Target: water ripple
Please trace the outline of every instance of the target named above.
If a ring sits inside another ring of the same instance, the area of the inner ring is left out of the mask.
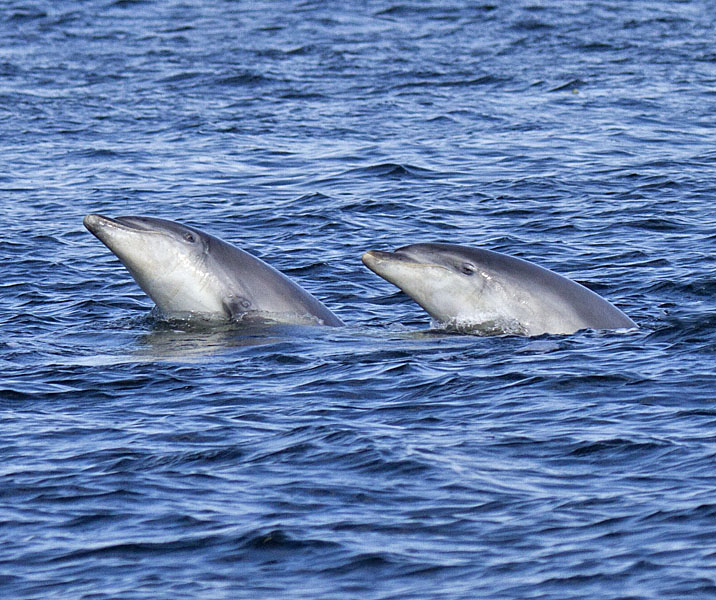
[[[301,3],[70,2],[10,2],[0,18],[0,138],[3,150],[0,309],[0,411],[3,424],[0,447],[0,581],[4,598],[259,598],[286,595],[297,598],[712,598],[714,590],[714,326],[713,118],[713,12],[702,2],[517,4],[401,3],[378,0],[356,7]],[[439,330],[413,301],[361,265],[363,251],[439,240],[496,250],[539,263],[589,286],[625,310],[640,326],[633,332],[580,332],[572,336],[482,337]],[[343,329],[234,323],[220,328],[163,319],[117,260],[81,227],[89,213],[150,214],[203,228],[263,258],[320,298],[348,324]]]

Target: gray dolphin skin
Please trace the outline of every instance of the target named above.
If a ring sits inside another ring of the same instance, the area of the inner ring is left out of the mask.
[[[84,226],[116,255],[139,285],[153,300],[163,315],[170,317],[184,317],[199,316],[210,319],[233,320],[248,314],[280,322],[319,324],[331,326],[342,326],[343,322],[314,297],[280,272],[259,259],[217,238],[193,228],[170,221],[151,217],[129,216],[111,218],[91,213],[84,218]]]
[[[397,286],[414,300],[438,322],[454,327],[492,334],[505,333],[533,336],[544,334],[569,334],[584,329],[598,330],[636,328],[636,324],[624,313],[586,287],[530,262],[492,251],[444,243],[426,243],[405,246],[393,252],[369,251],[362,256],[363,263],[376,274]]]

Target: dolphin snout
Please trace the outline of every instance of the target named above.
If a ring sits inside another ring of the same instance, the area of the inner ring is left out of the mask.
[[[103,221],[106,221],[106,218],[101,215],[95,214],[87,214],[83,220],[83,224],[90,232],[94,233],[101,225]]]
[[[370,250],[363,254],[361,259],[364,265],[375,272],[380,265],[385,263],[395,261],[396,257],[393,253],[375,250]]]
[[[120,230],[134,232],[146,232],[153,233],[157,231],[148,220],[140,217],[128,216],[122,216],[114,218],[107,217],[99,214],[89,214],[83,218],[83,225],[93,234],[101,239],[100,234]]]
[[[369,266],[374,263],[381,259],[380,254],[388,254],[380,251],[373,250],[369,250],[371,251],[367,251],[363,254],[361,259],[364,265]]]
[[[381,263],[416,263],[413,259],[400,251],[390,252],[375,250],[368,250],[362,256],[362,260],[363,264],[370,268]]]

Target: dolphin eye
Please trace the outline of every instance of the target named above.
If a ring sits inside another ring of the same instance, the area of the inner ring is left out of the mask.
[[[465,275],[469,276],[473,275],[475,271],[475,267],[471,264],[467,263],[465,263],[460,267],[460,271]]]
[[[196,240],[194,235],[190,232],[186,232],[183,236],[186,241],[190,243],[194,243]]]

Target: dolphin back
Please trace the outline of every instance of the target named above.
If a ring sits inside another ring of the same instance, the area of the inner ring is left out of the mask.
[[[208,234],[204,234],[208,242],[208,252],[214,273],[221,279],[226,291],[225,308],[229,314],[233,318],[250,311],[312,317],[317,318],[323,325],[340,326],[344,323],[316,298],[288,277],[264,261],[241,249]]]
[[[550,270],[525,260],[485,249],[470,248],[445,244],[455,250],[459,250],[464,253],[466,258],[483,266],[490,271],[498,273],[514,285],[527,289],[537,302],[548,304],[552,310],[563,312],[565,317],[575,322],[580,329],[616,329],[637,327],[635,323],[622,311],[593,291],[576,282]]]

